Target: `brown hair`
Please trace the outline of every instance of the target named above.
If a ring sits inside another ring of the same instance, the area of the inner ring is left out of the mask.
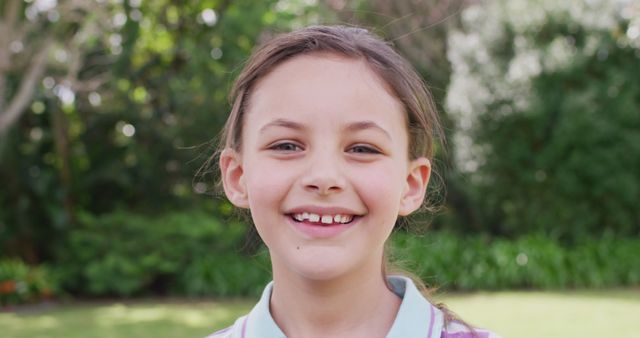
[[[410,64],[392,48],[390,44],[362,28],[339,26],[312,26],[277,36],[267,42],[254,52],[233,85],[229,98],[232,108],[223,130],[217,154],[226,148],[241,151],[243,124],[252,91],[257,82],[280,64],[296,56],[314,53],[326,53],[362,60],[383,80],[396,98],[401,102],[407,117],[407,129],[409,133],[409,159],[426,157],[433,163],[435,140],[444,141],[438,116],[433,99],[425,84]],[[406,272],[399,273],[410,277],[427,298],[432,292],[421,280]],[[460,320],[442,304],[436,304],[445,314],[445,322],[458,321],[464,323]],[[385,253],[382,269],[383,278],[387,276],[387,270],[399,271],[390,265]]]
[[[366,61],[375,73],[386,83],[403,105],[407,114],[410,145],[409,156],[413,159],[424,156],[432,160],[434,153],[434,138],[442,136],[437,112],[430,93],[418,74],[413,69],[389,44],[371,34],[366,29],[341,26],[312,26],[289,33],[277,36],[255,51],[238,77],[230,93],[231,111],[223,130],[221,148],[229,147],[240,151],[243,121],[252,90],[257,81],[265,76],[279,64],[297,55],[326,52],[352,58],[360,58]]]

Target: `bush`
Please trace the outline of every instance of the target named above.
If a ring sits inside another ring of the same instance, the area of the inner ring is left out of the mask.
[[[492,239],[482,236],[466,237],[445,232],[433,232],[421,237],[399,232],[392,237],[392,257],[400,258],[405,262],[403,267],[413,272],[429,284],[436,285],[446,289],[471,290],[483,289],[489,290],[525,288],[543,289],[594,288],[628,286],[636,286],[640,284],[640,239],[636,238],[625,238],[608,235],[599,238],[585,237],[572,244],[563,244],[546,236],[538,234],[527,235],[513,240],[502,238]]]
[[[237,222],[223,223],[204,211],[172,212],[163,215],[149,216],[120,211],[99,217],[86,215],[80,218],[82,228],[71,233],[65,245],[60,248],[55,269],[63,289],[74,295],[87,296],[130,296],[170,294],[192,296],[235,296],[258,295],[271,277],[268,253],[263,247],[256,253],[245,253],[240,249],[246,242],[246,225]],[[640,239],[607,234],[601,237],[583,237],[571,243],[564,243],[541,234],[531,234],[514,239],[494,238],[484,235],[467,236],[439,231],[430,232],[423,236],[412,235],[398,230],[392,237],[390,244],[392,258],[399,258],[406,262],[402,267],[413,272],[428,283],[452,290],[545,289],[556,289],[640,285]]]
[[[19,304],[38,301],[50,298],[54,295],[57,289],[56,284],[52,278],[48,269],[44,266],[30,266],[19,260],[13,259],[0,259],[0,305],[7,306],[5,305]]]
[[[62,277],[62,287],[74,294],[100,296],[110,295],[125,296],[152,294],[209,295],[218,296],[255,294],[270,280],[264,253],[253,256],[242,254],[239,249],[245,240],[245,226],[237,222],[223,224],[212,216],[202,211],[184,212],[153,216],[140,215],[119,211],[99,217],[85,215],[81,218],[82,228],[71,233],[66,243],[59,251],[57,268]]]
[[[638,6],[607,1],[575,2],[550,1],[501,0],[466,8],[463,13],[463,30],[451,32],[449,56],[454,69],[447,99],[448,110],[459,123],[455,138],[458,165],[465,174],[460,179],[471,199],[470,205],[476,206],[477,223],[497,234],[511,236],[542,231],[566,238],[600,234],[611,230],[621,235],[636,236],[640,233],[640,208],[636,207],[640,196],[640,98],[640,37],[632,33],[640,24]],[[473,221],[461,225],[471,231]]]

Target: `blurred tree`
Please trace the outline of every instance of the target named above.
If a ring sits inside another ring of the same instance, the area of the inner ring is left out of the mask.
[[[71,99],[69,92],[97,88],[101,81],[81,81],[78,73],[83,63],[83,45],[89,35],[99,36],[106,23],[104,19],[104,6],[99,2],[85,0],[49,1],[38,0],[34,1],[7,0],[0,10],[2,14],[0,18],[0,135],[4,134],[19,118],[31,103],[34,94],[48,67],[52,67],[57,75],[51,79],[56,82],[50,86],[60,83],[56,94],[66,101]],[[55,54],[55,59],[49,58],[52,50]]]
[[[1,5],[0,32],[0,161],[3,165],[2,174],[7,176],[5,189],[0,195],[0,200],[6,199],[5,210],[0,210],[1,215],[17,212],[18,221],[12,224],[14,230],[10,232],[2,222],[4,217],[0,217],[0,239],[7,231],[18,244],[21,239],[37,237],[48,238],[49,231],[38,233],[35,225],[25,226],[22,219],[34,217],[19,214],[33,212],[32,205],[29,201],[32,196],[16,177],[21,175],[20,168],[14,164],[23,160],[16,157],[17,153],[33,153],[33,147],[14,143],[20,131],[16,131],[10,136],[11,129],[30,108],[38,113],[45,112],[45,101],[60,100],[60,105],[47,111],[50,118],[50,134],[55,150],[50,153],[55,158],[54,165],[59,184],[58,201],[62,204],[57,219],[64,219],[68,222],[73,222],[74,204],[72,193],[72,178],[69,125],[69,120],[76,93],[95,89],[107,79],[99,74],[88,75],[79,73],[84,66],[84,53],[92,40],[99,39],[109,26],[109,20],[106,15],[106,6],[98,2],[86,0],[50,1],[39,0],[33,1],[8,0]],[[20,250],[29,260],[35,260],[38,249],[32,240],[20,244]],[[37,127],[31,130],[31,138],[42,139],[43,129]],[[44,94],[46,99],[33,103],[33,98]],[[37,182],[23,182],[34,187]]]
[[[26,51],[39,47],[41,32],[51,32],[55,38],[50,46],[44,78],[34,81],[33,100],[27,104],[25,112],[3,136],[0,154],[0,248],[1,254],[22,256],[32,261],[50,260],[56,247],[74,227],[73,218],[80,212],[99,214],[120,208],[142,212],[155,212],[208,203],[201,195],[214,189],[212,180],[193,182],[194,174],[212,150],[210,141],[215,138],[227,114],[226,93],[234,75],[264,31],[290,30],[291,26],[305,24],[315,11],[304,1],[267,1],[255,2],[204,0],[182,3],[169,0],[106,2],[86,1],[92,5],[102,4],[100,9],[84,8],[62,12],[63,7],[86,3],[80,0],[56,1],[18,2],[17,15],[26,26],[33,13],[36,30],[22,43],[23,51],[12,54],[12,69],[6,72],[10,96],[23,78],[24,68],[16,68],[32,54]],[[36,11],[30,7],[47,5],[52,5]],[[222,207],[217,214],[228,212],[228,208]]]
[[[456,137],[458,166],[466,173],[470,183],[469,190],[484,224],[495,233],[510,235],[534,231],[544,231],[553,236],[568,238],[606,232],[640,234],[640,209],[636,207],[640,196],[640,50],[640,7],[633,0],[572,2],[512,0],[491,2],[481,6],[472,6],[463,12],[463,29],[451,33],[449,59],[454,67],[446,104],[457,120],[458,130]]]

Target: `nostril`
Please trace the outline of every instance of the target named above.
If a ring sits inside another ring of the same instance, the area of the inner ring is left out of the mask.
[[[308,186],[308,189],[321,194],[327,194],[337,192],[341,190],[341,188],[339,187],[334,186],[328,187],[312,186]]]
[[[313,192],[321,194],[328,194],[338,192],[342,190],[345,184],[344,180],[341,178],[326,172],[322,174],[317,172],[309,175],[303,179],[302,183],[304,187],[307,191]]]

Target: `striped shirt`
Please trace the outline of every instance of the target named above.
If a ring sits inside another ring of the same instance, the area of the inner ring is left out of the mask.
[[[400,307],[393,324],[386,338],[500,338],[494,333],[480,329],[475,329],[475,334],[466,326],[456,322],[452,322],[445,326],[443,313],[424,298],[410,279],[400,276],[390,276],[388,280],[392,289],[402,300]],[[272,281],[266,287],[259,301],[248,315],[238,318],[232,326],[213,333],[205,338],[286,338],[269,313],[269,304],[273,283]]]

